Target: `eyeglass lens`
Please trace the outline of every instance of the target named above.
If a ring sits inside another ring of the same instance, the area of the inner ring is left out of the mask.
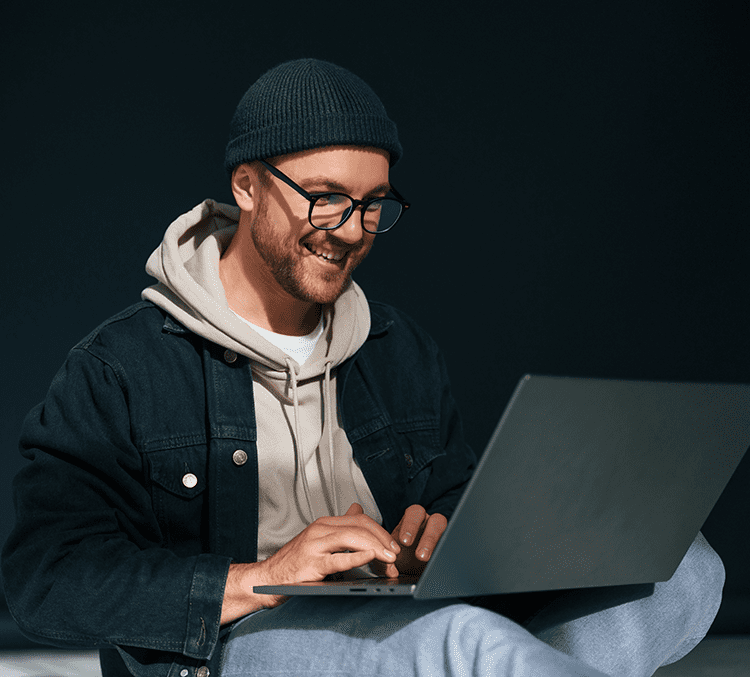
[[[317,198],[312,207],[310,214],[311,223],[317,228],[330,229],[337,227],[350,216],[354,204],[348,196],[341,194],[329,194]],[[366,208],[360,208],[362,223],[366,230],[373,233],[385,231],[391,227],[399,218],[402,210],[401,204],[396,200],[384,198],[369,203]]]

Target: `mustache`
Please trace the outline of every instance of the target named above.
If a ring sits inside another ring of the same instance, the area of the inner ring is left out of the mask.
[[[303,245],[307,244],[320,246],[327,245],[336,251],[342,252],[346,254],[358,251],[367,246],[364,234],[358,242],[352,243],[343,242],[330,233],[334,231],[325,231],[319,230],[309,234],[300,241]]]

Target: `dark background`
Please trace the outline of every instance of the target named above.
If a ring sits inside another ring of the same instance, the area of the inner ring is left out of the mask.
[[[750,382],[747,336],[749,183],[748,154],[747,4],[712,0],[663,2],[525,2],[490,4],[469,0],[458,3],[181,3],[73,5],[29,3],[27,9],[4,10],[0,39],[2,74],[3,360],[0,519],[0,539],[5,539],[13,524],[10,479],[21,464],[16,441],[23,416],[42,396],[70,347],[108,316],[135,301],[149,281],[142,267],[171,221],[206,197],[232,201],[222,164],[229,119],[244,90],[265,70],[283,60],[305,56],[329,59],[354,71],[372,85],[397,123],[406,153],[391,178],[414,207],[396,230],[382,237],[355,277],[371,298],[397,304],[430,331],[444,350],[472,446],[481,450],[519,377],[526,372],[653,379]],[[750,581],[747,577],[750,459],[745,458],[703,529],[724,560],[727,571],[725,599],[713,632],[750,632]]]

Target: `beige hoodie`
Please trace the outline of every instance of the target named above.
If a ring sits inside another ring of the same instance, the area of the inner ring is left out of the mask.
[[[344,514],[352,502],[359,502],[370,517],[382,523],[376,503],[357,464],[337,414],[335,367],[359,350],[370,329],[369,305],[361,289],[353,281],[333,306],[324,309],[325,330],[309,359],[302,366],[251,328],[229,309],[219,275],[219,259],[236,230],[240,208],[207,200],[170,224],[160,245],[150,256],[145,270],[159,282],[143,291],[142,297],[158,305],[191,331],[251,359],[257,431],[259,485],[259,525],[258,560],[266,559],[318,517]]]

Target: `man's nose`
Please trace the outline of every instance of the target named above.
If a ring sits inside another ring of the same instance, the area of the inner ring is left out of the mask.
[[[349,216],[344,223],[329,233],[339,240],[348,244],[355,244],[361,240],[364,232],[362,227],[361,212],[360,214],[361,207],[357,207]]]

